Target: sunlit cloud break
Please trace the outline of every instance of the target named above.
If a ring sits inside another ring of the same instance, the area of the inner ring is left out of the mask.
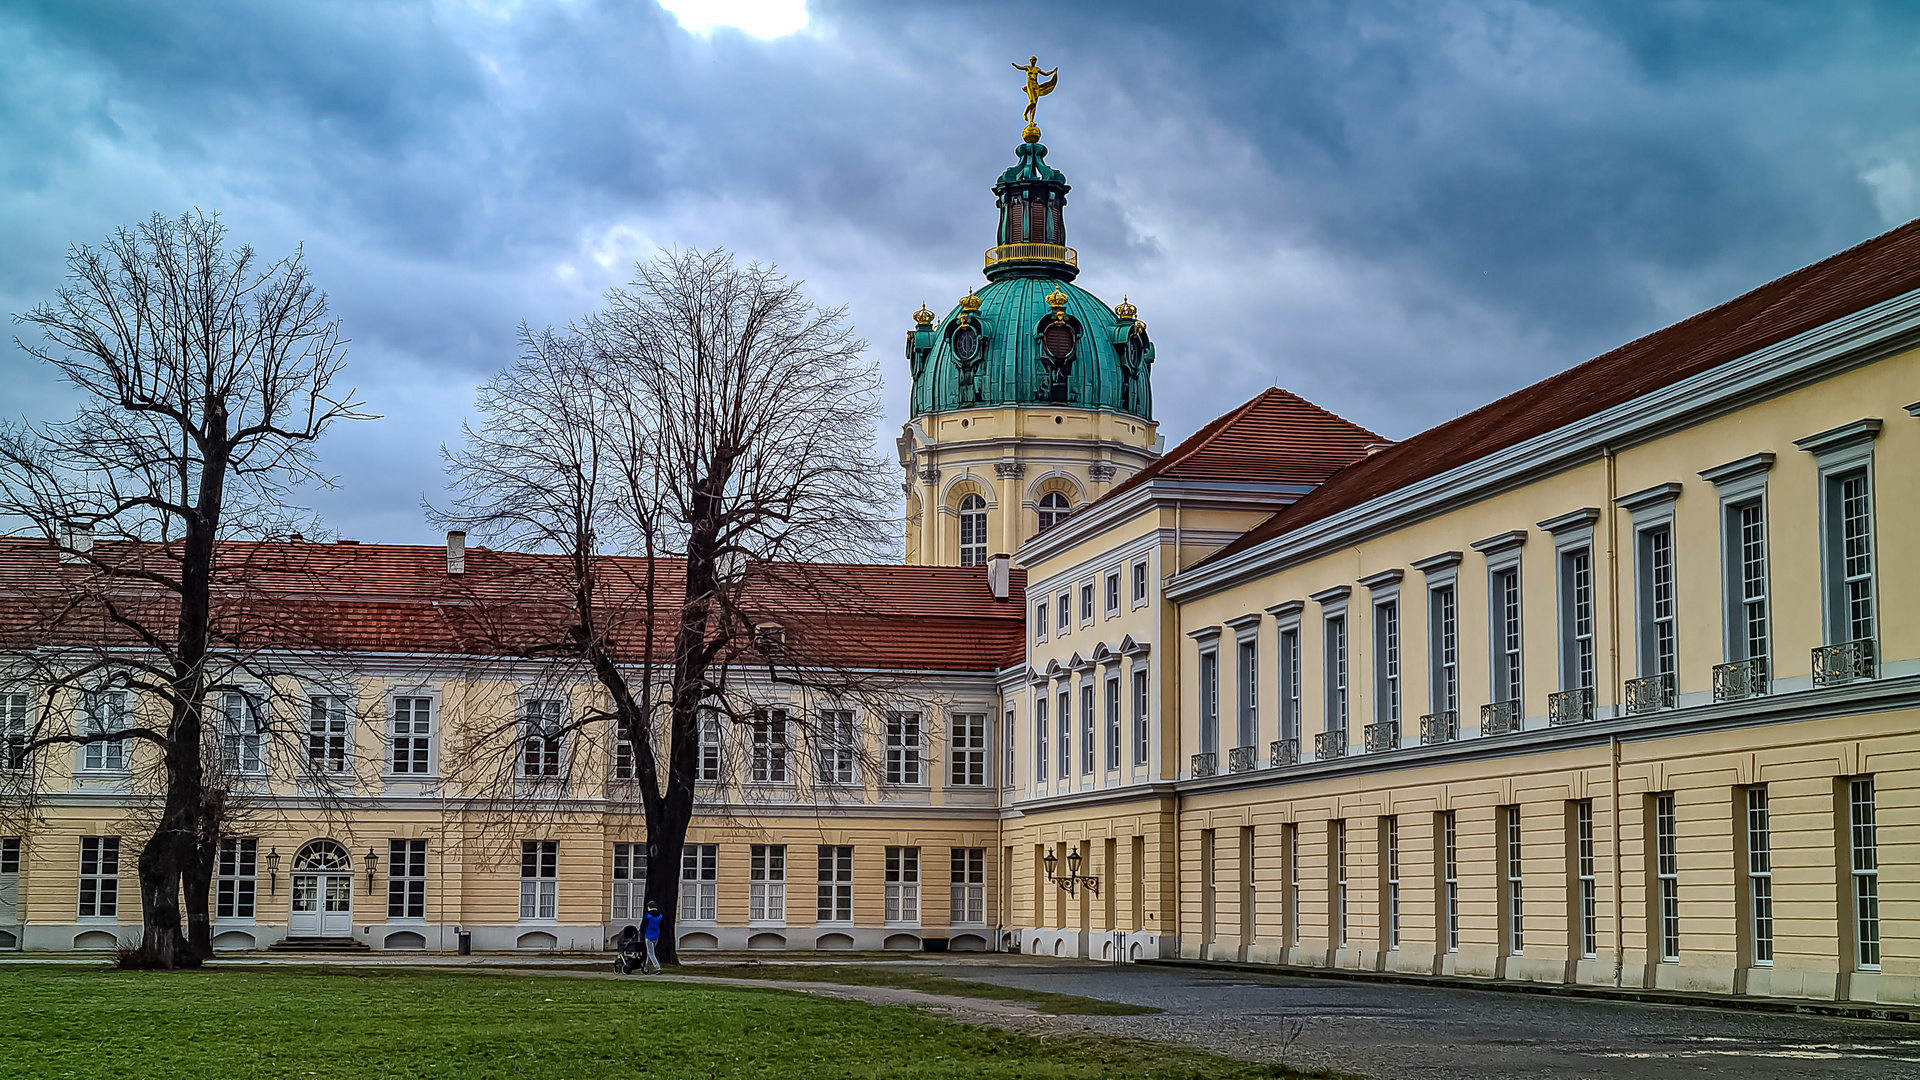
[[[661,7],[674,16],[682,28],[691,33],[709,37],[716,28],[731,27],[757,38],[772,39],[798,32],[808,25],[809,18],[804,0],[659,0]]]

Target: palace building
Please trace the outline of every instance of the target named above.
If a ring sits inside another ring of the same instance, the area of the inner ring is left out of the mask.
[[[1131,301],[1110,305],[1079,288],[1065,227],[1067,185],[1032,126],[993,188],[1000,220],[980,284],[941,316],[923,306],[906,338],[913,413],[902,434],[906,566],[853,569],[875,600],[856,647],[861,663],[913,688],[917,708],[859,710],[759,684],[769,725],[702,745],[704,798],[682,868],[682,949],[991,948],[1116,961],[1161,957],[1911,1005],[1920,997],[1920,644],[1920,551],[1908,529],[1920,498],[1920,222],[1904,226],[1398,443],[1278,388],[1261,393],[1167,449],[1151,412],[1155,346]],[[446,606],[527,557],[460,548],[306,544],[302,597],[351,621],[358,646],[353,678],[327,683],[289,666],[285,694],[302,701],[304,765],[341,776],[331,798],[260,772],[247,832],[222,848],[216,933],[221,949],[332,935],[376,949],[447,949],[458,926],[483,950],[599,949],[632,915],[644,839],[617,746],[548,746],[499,719],[581,708],[593,687],[534,692],[540,673],[446,637]],[[140,749],[95,742],[33,780],[37,817],[0,850],[0,942],[31,950],[106,947],[139,928],[131,860],[142,838],[128,793]],[[59,701],[24,684],[0,687],[0,722],[19,733],[36,709],[81,708],[103,725],[139,713],[138,699]],[[18,542],[0,550],[0,590],[58,582],[56,554]],[[804,713],[860,748],[850,755],[788,737],[783,718]],[[518,771],[505,794],[476,795],[480,761]]]

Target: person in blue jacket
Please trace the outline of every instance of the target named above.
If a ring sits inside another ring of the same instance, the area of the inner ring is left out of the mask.
[[[645,950],[645,964],[642,971],[649,974],[661,972],[661,966],[657,958],[656,951],[664,919],[656,903],[649,902],[642,923]]]

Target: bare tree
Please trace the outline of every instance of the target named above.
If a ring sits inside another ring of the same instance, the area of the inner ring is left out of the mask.
[[[523,333],[524,356],[480,393],[484,422],[447,461],[460,496],[438,519],[526,550],[552,552],[538,587],[519,592],[513,626],[497,627],[515,655],[553,659],[598,684],[605,704],[568,721],[574,730],[607,726],[644,811],[649,858],[645,896],[666,916],[669,958],[682,848],[694,810],[702,723],[769,724],[739,692],[739,673],[751,667],[764,679],[826,695],[872,694],[875,688],[845,674],[844,620],[822,615],[857,605],[857,574],[820,572],[821,563],[870,561],[889,553],[898,514],[887,493],[888,466],[875,452],[879,376],[837,310],[819,310],[773,268],[740,265],[718,251],[674,253],[638,267],[631,286],[609,292],[605,309],[564,332]],[[809,613],[807,626],[775,625],[771,612]],[[544,617],[530,618],[526,606],[550,596]]]
[[[47,690],[47,702],[18,751],[37,756],[56,746],[150,748],[157,814],[138,859],[145,961],[161,967],[193,966],[212,953],[208,899],[224,818],[234,805],[218,753],[228,732],[260,731],[264,716],[226,720],[224,692],[257,688],[273,675],[259,666],[268,642],[283,648],[290,639],[248,585],[274,549],[235,541],[285,539],[300,515],[289,503],[294,486],[327,480],[314,469],[314,443],[335,421],[371,418],[335,387],[346,346],[299,253],[267,263],[247,247],[229,249],[218,217],[195,212],[175,220],[159,216],[68,256],[69,282],[57,299],[16,317],[42,334],[21,348],[56,369],[84,399],[78,414],[65,422],[15,425],[0,431],[0,511],[57,554],[59,565],[13,633]],[[182,933],[183,885],[189,929]]]

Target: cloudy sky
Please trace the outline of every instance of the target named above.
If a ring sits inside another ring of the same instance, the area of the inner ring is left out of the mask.
[[[1155,330],[1157,411],[1170,442],[1269,384],[1287,387],[1391,437],[1402,437],[1920,215],[1920,6],[1909,3],[1417,0],[1401,3],[865,3],[849,0],[675,0],[486,0],[424,2],[0,0],[0,311],[18,312],[54,294],[67,250],[155,212],[218,210],[236,238],[270,255],[304,249],[352,340],[351,377],[381,421],[338,429],[323,453],[340,486],[311,500],[340,534],[370,541],[433,541],[419,502],[441,497],[438,446],[456,437],[476,383],[513,359],[515,325],[568,322],[662,247],[726,247],[802,278],[817,302],[844,306],[887,373],[888,427],[904,422],[907,380],[898,344],[922,300],[944,311],[972,284],[992,235],[991,179],[1013,159],[1023,101],[1011,62],[1035,52],[1062,77],[1039,111],[1051,160],[1075,185],[1068,216],[1087,287],[1111,303],[1128,294]],[[0,343],[0,412],[45,420],[71,409],[60,388],[16,350]]]

